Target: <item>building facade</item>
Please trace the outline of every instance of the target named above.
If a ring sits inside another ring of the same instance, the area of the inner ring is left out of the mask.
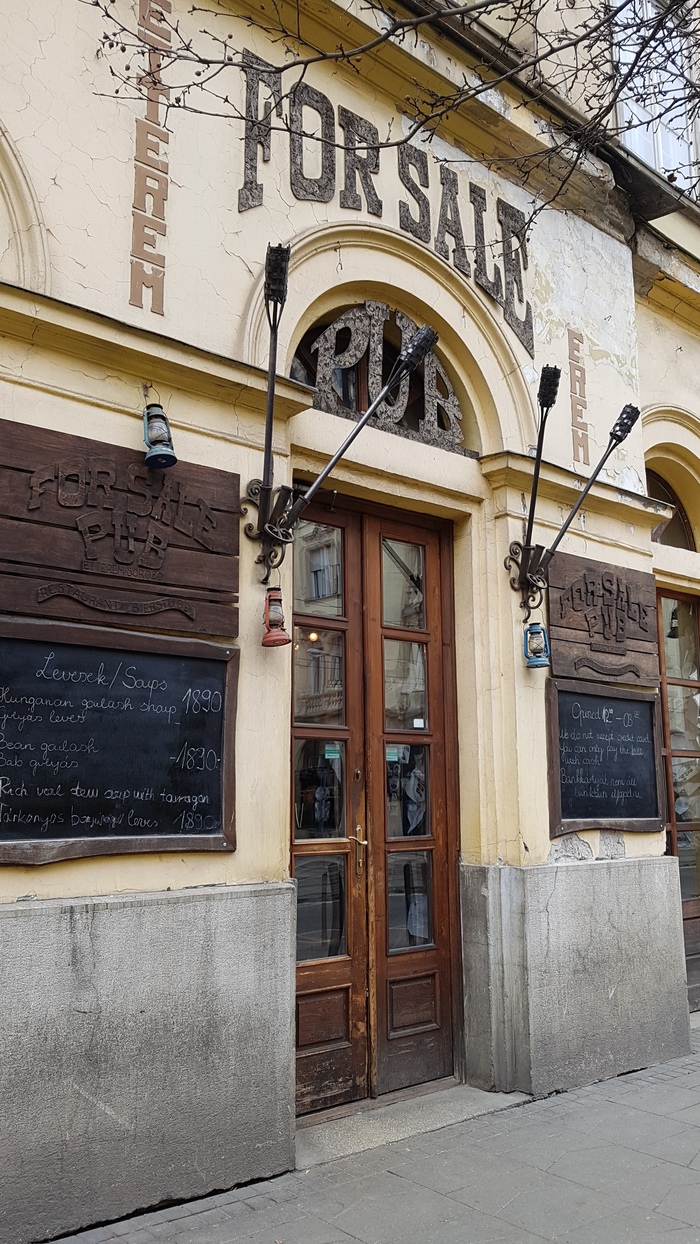
[[[683,1054],[689,1042],[682,915],[692,968],[700,898],[693,835],[700,826],[697,735],[700,454],[697,389],[700,217],[692,200],[670,198],[656,174],[622,149],[588,159],[550,207],[545,172],[533,190],[497,155],[544,140],[535,113],[508,82],[442,119],[430,142],[376,143],[406,125],[398,105],[416,79],[430,89],[478,63],[454,30],[424,26],[415,41],[383,43],[354,69],[321,60],[290,93],[275,33],[239,4],[227,16],[234,57],[228,83],[240,120],[169,107],[167,74],[135,98],[117,92],[99,7],[18,5],[2,18],[5,71],[0,82],[0,784],[0,921],[4,1116],[0,1238],[10,1244],[48,1238],[166,1201],[190,1198],[291,1168],[296,1115],[453,1075],[484,1088],[546,1094]],[[287,299],[280,325],[273,442],[275,485],[303,486],[329,461],[418,324],[432,325],[439,344],[359,436],[304,514],[293,546],[270,576],[281,588],[292,644],[263,647],[265,593],[253,498],[262,475],[269,343],[264,277],[267,244],[291,246]],[[538,429],[537,386],[544,364],[561,368],[561,390],[548,426],[534,539],[551,545],[626,404],[642,407],[642,419],[612,455],[562,544],[549,581],[552,669],[525,664],[521,601],[503,561],[523,535]],[[159,57],[194,20],[184,6],[141,2],[122,17]],[[330,4],[313,15],[317,40],[367,42],[372,20],[351,5]],[[166,471],[144,465],[143,408],[164,410],[179,463]]]

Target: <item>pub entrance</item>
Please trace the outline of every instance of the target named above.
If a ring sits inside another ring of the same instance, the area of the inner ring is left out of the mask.
[[[453,1074],[454,1004],[458,996],[456,764],[453,758],[454,720],[450,529],[428,518],[408,524],[393,515],[317,507],[306,512],[295,542],[294,691],[292,864],[298,887],[297,976],[297,1107],[300,1114],[442,1078]]]

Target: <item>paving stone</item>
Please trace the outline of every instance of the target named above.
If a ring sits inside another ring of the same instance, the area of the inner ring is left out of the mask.
[[[672,1189],[657,1206],[658,1212],[696,1227],[700,1227],[700,1182],[694,1185],[677,1187]]]
[[[412,1233],[408,1236],[399,1234],[390,1239],[386,1244],[543,1244],[543,1236],[533,1235],[500,1219],[485,1215],[473,1210],[468,1209],[459,1218],[445,1223],[432,1225],[428,1228]]]
[[[685,1127],[683,1131],[661,1139],[652,1139],[635,1146],[639,1151],[682,1166],[688,1166],[692,1164],[694,1159],[700,1157],[700,1128],[690,1127]]]
[[[393,1154],[389,1161],[388,1171],[417,1184],[439,1193],[447,1194],[478,1183],[493,1176],[494,1170],[494,1156],[477,1146],[463,1144],[455,1151],[432,1155],[407,1155]],[[505,1182],[518,1168],[531,1176],[525,1164],[510,1160],[498,1160],[498,1171]]]
[[[678,1232],[679,1224],[677,1220],[663,1217],[659,1214],[627,1207],[623,1212],[597,1219],[577,1229],[556,1237],[558,1244],[636,1244],[640,1240],[645,1244],[680,1244]],[[685,1229],[681,1227],[681,1235],[685,1235]]]
[[[265,1227],[251,1235],[236,1237],[236,1240],[245,1240],[247,1244],[357,1244],[357,1239],[339,1230],[337,1226],[312,1216],[306,1215],[294,1222],[271,1227]]]
[[[567,1154],[549,1168],[549,1173],[597,1190],[615,1194],[637,1207],[654,1210],[672,1189],[682,1184],[700,1185],[700,1175],[681,1165],[661,1161],[643,1153],[617,1146],[604,1145],[572,1154]]]
[[[549,1240],[553,1240],[565,1233],[627,1208],[621,1198],[598,1192],[551,1175],[542,1176],[538,1187],[522,1190],[500,1209],[497,1216],[536,1235],[540,1235]]]
[[[420,1228],[437,1229],[441,1224],[464,1214],[464,1207],[453,1200],[394,1176],[382,1176],[383,1187],[363,1197],[331,1218],[315,1209],[315,1213],[366,1244],[384,1244],[398,1235],[409,1241]]]
[[[597,1105],[585,1106],[579,1110],[571,1112],[567,1119],[561,1121],[566,1127],[589,1136],[599,1142],[615,1143],[631,1148],[644,1148],[646,1143],[658,1141],[672,1136],[682,1131],[684,1122],[676,1117],[668,1118],[619,1103],[601,1102]]]
[[[502,1136],[487,1138],[478,1142],[481,1148],[503,1159],[511,1159],[545,1171],[565,1153],[582,1151],[600,1143],[585,1133],[566,1126],[559,1118],[550,1123],[543,1118],[539,1122]]]

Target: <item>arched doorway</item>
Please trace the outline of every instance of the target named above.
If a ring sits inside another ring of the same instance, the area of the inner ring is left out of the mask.
[[[292,870],[297,882],[297,1105],[301,1113],[450,1076],[454,1068],[454,955],[458,955],[456,866],[458,841],[454,775],[448,772],[448,754],[454,746],[454,683],[451,604],[451,524],[332,498],[306,512],[294,545],[294,661]],[[316,388],[315,406],[350,419],[367,406],[405,337],[417,328],[410,318],[375,301],[340,309],[305,332],[295,353],[291,374]],[[430,355],[413,379],[379,415],[377,426],[384,432],[465,454],[462,408],[441,358]]]

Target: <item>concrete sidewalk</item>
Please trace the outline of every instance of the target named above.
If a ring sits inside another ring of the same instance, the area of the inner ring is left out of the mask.
[[[700,1244],[700,1030],[693,1028],[693,1055],[636,1073],[538,1102],[532,1101],[408,1137],[251,1186],[63,1238],[78,1244],[153,1244],[157,1241],[179,1244],[357,1244],[539,1244],[544,1240],[580,1244]],[[315,1129],[301,1131],[301,1150],[314,1157],[306,1139]],[[369,1130],[344,1130],[366,1144]],[[436,1107],[428,1095],[421,1099],[436,1121]]]

